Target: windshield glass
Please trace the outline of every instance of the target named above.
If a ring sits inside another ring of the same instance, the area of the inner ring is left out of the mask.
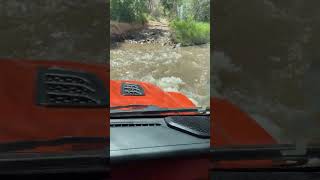
[[[316,1],[276,1],[272,0],[266,1],[253,1],[239,2],[226,0],[217,2],[214,6],[215,22],[214,38],[215,44],[212,53],[213,60],[211,64],[211,107],[213,108],[212,135],[215,140],[211,144],[213,149],[228,148],[238,150],[236,146],[250,145],[251,148],[256,148],[261,146],[270,147],[277,145],[289,144],[296,148],[294,154],[304,155],[308,163],[319,167],[320,161],[314,157],[308,156],[308,144],[318,144],[320,135],[320,110],[320,101],[319,76],[320,70],[318,45],[319,41],[319,21],[315,21],[320,15],[315,7]],[[277,162],[267,155],[264,159],[273,161],[259,163],[264,167],[270,167]],[[254,162],[242,163],[242,166],[255,166]],[[289,168],[289,163],[284,166]],[[277,160],[281,159],[278,155]]]
[[[80,4],[75,1],[68,1],[68,3],[59,0],[54,3],[47,1],[40,3],[38,1],[28,2],[1,2],[0,6],[2,10],[1,20],[2,24],[7,29],[2,29],[0,33],[2,41],[0,43],[0,57],[3,58],[43,60],[76,61],[78,62],[106,64],[106,42],[105,28],[107,24],[102,18],[107,11],[100,6],[104,3],[97,1],[92,2],[87,0]],[[80,21],[75,21],[75,19],[83,19]]]
[[[87,164],[96,160],[90,161],[90,157],[95,151],[97,156],[106,158],[108,153],[108,129],[106,125],[106,98],[103,98],[104,102],[100,103],[101,97],[107,96],[108,73],[106,58],[106,36],[105,29],[107,25],[105,18],[107,13],[104,1],[97,1],[85,0],[80,3],[76,1],[45,1],[0,1],[1,10],[0,47],[0,100],[3,106],[0,110],[0,161],[1,165],[0,174],[14,171],[18,174],[22,171],[38,172],[56,168],[62,171],[74,170],[82,167],[85,173]],[[91,163],[91,169],[103,164]],[[49,165],[44,168],[38,168],[44,164]],[[29,166],[21,167],[23,163]],[[73,160],[67,162],[69,157]]]
[[[208,108],[210,103],[209,94],[210,45],[209,7],[210,1],[202,1],[204,2],[190,0],[178,1],[175,6],[169,1],[132,1],[123,1],[111,0],[111,20],[111,48],[110,52],[111,68],[110,74],[111,78],[110,106],[142,105],[155,106],[162,108],[193,108],[197,107]],[[139,95],[123,95],[125,90],[143,93]],[[123,87],[123,83],[132,84],[132,87]]]

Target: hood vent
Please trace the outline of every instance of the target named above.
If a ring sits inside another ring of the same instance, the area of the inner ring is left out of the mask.
[[[145,95],[144,92],[143,88],[138,84],[126,83],[122,83],[121,88],[121,94],[124,96],[143,96]]]
[[[80,72],[71,70],[56,68],[42,68],[38,70],[37,97],[37,101],[38,105],[49,106],[72,106],[95,107],[107,107],[108,103],[107,96],[107,90],[104,86],[102,81],[97,77],[93,74],[85,72]]]

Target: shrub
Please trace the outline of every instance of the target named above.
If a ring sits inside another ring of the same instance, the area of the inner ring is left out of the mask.
[[[146,5],[145,0],[111,0],[110,6],[110,10],[111,20],[122,22],[126,22],[130,23],[135,22],[141,23],[145,23],[147,19],[146,16],[147,10],[148,12]]]
[[[210,42],[210,24],[205,22],[198,22],[189,18],[190,19],[184,20],[173,20],[170,24],[171,27],[173,31],[173,40],[177,43],[181,43],[182,46],[195,45],[204,44]]]

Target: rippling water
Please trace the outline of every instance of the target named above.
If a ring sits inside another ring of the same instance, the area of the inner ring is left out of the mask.
[[[209,106],[210,86],[210,49],[209,45],[174,48],[166,46],[145,44],[130,44],[124,43],[117,48],[110,51],[111,63],[111,79],[128,80],[138,80],[152,83],[160,87],[166,91],[174,91],[183,93],[189,98],[198,106]]]

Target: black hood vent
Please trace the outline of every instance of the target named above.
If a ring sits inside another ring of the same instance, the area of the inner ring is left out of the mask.
[[[144,96],[145,94],[143,89],[139,84],[127,83],[122,83],[121,88],[121,94],[125,96]]]
[[[107,107],[108,103],[107,96],[107,90],[104,86],[103,82],[98,77],[93,74],[85,72],[70,70],[59,68],[42,68],[38,70],[37,97],[37,101],[38,105],[51,106],[69,106],[92,107]]]

